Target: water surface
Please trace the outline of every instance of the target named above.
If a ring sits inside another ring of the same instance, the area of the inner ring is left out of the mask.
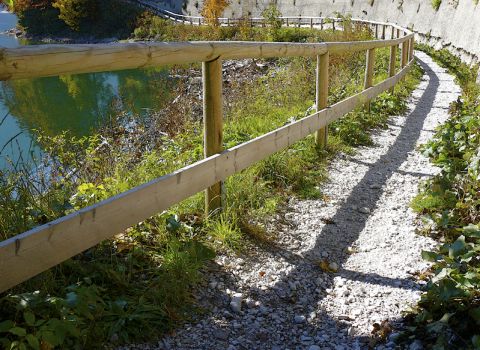
[[[66,132],[77,137],[89,135],[105,123],[120,110],[126,113],[141,116],[152,110],[160,109],[169,98],[170,86],[167,68],[132,70],[90,74],[68,75],[57,77],[15,80],[0,83],[0,170],[17,163],[31,165],[34,159],[40,157],[42,150],[36,142],[36,133],[53,136]],[[17,26],[16,16],[4,10],[0,10],[0,33]],[[0,34],[0,47],[7,47],[11,48],[26,44],[12,35]]]

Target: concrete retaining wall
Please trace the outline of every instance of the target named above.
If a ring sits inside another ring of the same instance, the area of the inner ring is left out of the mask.
[[[468,63],[478,63],[480,55],[480,5],[475,5],[474,0],[443,0],[438,12],[431,7],[431,0],[276,0],[277,6],[284,16],[331,16],[337,13],[345,15],[350,14],[354,17],[373,20],[393,22],[416,31],[420,40],[438,48],[447,48]],[[223,15],[227,17],[260,16],[264,8],[269,4],[271,0],[233,0]],[[191,15],[198,15],[203,5],[203,0],[157,0],[164,8],[173,12]]]

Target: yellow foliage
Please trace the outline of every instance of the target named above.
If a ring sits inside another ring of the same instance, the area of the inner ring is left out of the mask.
[[[214,26],[218,26],[219,24],[218,18],[220,17],[225,9],[229,4],[229,0],[205,0],[203,8],[201,14],[205,19],[208,24]]]

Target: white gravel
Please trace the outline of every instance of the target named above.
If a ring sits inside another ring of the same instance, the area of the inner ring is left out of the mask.
[[[219,255],[207,272],[207,283],[195,292],[199,303],[212,312],[178,329],[175,333],[154,344],[130,345],[130,349],[311,349],[366,349],[373,323],[387,320],[395,325],[402,312],[419,299],[419,286],[412,274],[428,266],[421,260],[420,251],[435,245],[430,239],[415,234],[416,222],[414,213],[409,208],[410,201],[417,192],[419,182],[438,171],[415,148],[431,138],[434,128],[448,118],[448,106],[460,93],[459,87],[454,83],[453,78],[423,53],[417,52],[417,56],[425,71],[422,81],[409,100],[409,112],[405,115],[391,118],[387,128],[373,134],[374,146],[360,148],[354,156],[340,155],[331,165],[329,171],[330,181],[322,187],[324,200],[302,201],[291,199],[289,212],[275,221],[278,237],[276,243],[261,247],[250,246],[248,255],[240,257]],[[325,259],[336,272],[323,272],[317,264]],[[391,341],[379,348],[393,348]]]

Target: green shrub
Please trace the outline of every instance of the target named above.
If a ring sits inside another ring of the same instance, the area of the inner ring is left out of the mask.
[[[421,339],[429,346],[440,349],[478,349],[480,345],[480,291],[480,276],[479,272],[480,260],[480,175],[480,153],[478,147],[480,143],[480,110],[479,89],[475,83],[477,67],[469,67],[446,50],[436,51],[421,44],[419,47],[427,52],[443,66],[449,68],[450,72],[455,75],[462,88],[462,98],[450,105],[450,118],[438,128],[433,139],[422,147],[424,151],[435,165],[440,166],[441,172],[431,180],[427,181],[412,203],[412,208],[421,214],[423,221],[428,224],[423,231],[440,239],[443,243],[437,251],[422,251],[423,258],[433,263],[426,288],[404,337]]]

